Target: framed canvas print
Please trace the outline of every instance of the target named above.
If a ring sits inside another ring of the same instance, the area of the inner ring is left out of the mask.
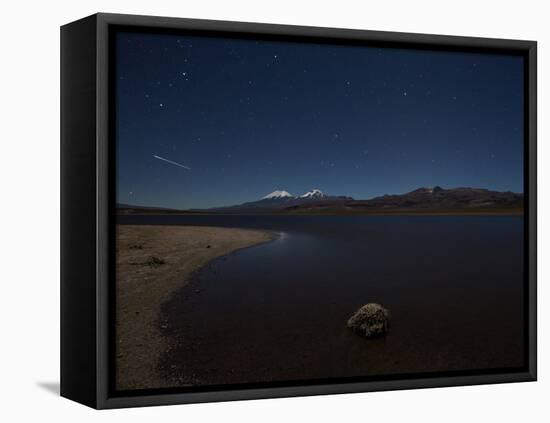
[[[101,14],[65,25],[61,31],[62,166],[61,395],[96,408],[105,408],[536,380],[536,42]]]

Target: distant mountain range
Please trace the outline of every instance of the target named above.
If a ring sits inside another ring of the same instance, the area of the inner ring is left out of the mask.
[[[312,205],[310,204],[329,202],[354,201],[353,197],[341,196],[333,196],[324,194],[320,189],[314,189],[299,196],[295,196],[284,190],[277,190],[265,196],[259,200],[232,206],[213,208],[208,210],[213,211],[240,212],[247,211],[265,211],[282,210],[294,207]]]
[[[151,206],[146,206],[134,205],[122,203],[117,203],[116,206],[117,209],[123,209],[142,210],[163,211],[180,211],[177,209],[170,208]]]
[[[290,207],[288,211],[297,212],[336,212],[340,211],[355,212],[377,212],[392,211],[399,212],[416,211],[420,212],[439,211],[469,211],[484,210],[505,211],[514,209],[518,210],[523,209],[524,195],[520,193],[493,191],[487,189],[466,187],[447,189],[436,186],[432,188],[423,187],[404,194],[386,195],[366,200],[359,200],[331,202],[318,202]]]
[[[324,194],[320,189],[314,189],[299,196],[295,196],[284,190],[277,190],[270,193],[258,200],[231,206],[206,209],[197,209],[182,211],[149,207],[134,206],[123,204],[116,205],[120,210],[127,213],[153,212],[183,213],[229,213],[242,214],[246,213],[317,214],[408,213],[453,212],[461,213],[468,212],[521,212],[523,208],[524,195],[519,193],[494,191],[480,188],[458,188],[446,189],[436,186],[432,188],[423,187],[404,194],[385,195],[366,200],[356,200],[349,196]]]

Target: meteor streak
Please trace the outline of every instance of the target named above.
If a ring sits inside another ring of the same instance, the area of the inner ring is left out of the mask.
[[[189,167],[184,165],[167,159],[159,156],[157,155],[153,155],[154,158],[160,160],[161,160],[173,165],[184,168],[185,169],[190,171],[192,169]]]

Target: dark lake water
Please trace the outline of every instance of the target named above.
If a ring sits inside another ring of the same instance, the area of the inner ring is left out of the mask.
[[[216,259],[196,274],[193,281],[176,293],[163,309],[172,346],[163,359],[162,370],[174,383],[202,385],[400,374],[518,367],[524,364],[523,255],[523,221],[521,216],[119,216],[119,223],[138,224],[200,225],[264,229],[279,234],[273,242],[256,246]],[[390,332],[384,339],[366,340],[352,333],[346,326],[346,321],[357,308],[370,301],[382,304],[391,311]]]

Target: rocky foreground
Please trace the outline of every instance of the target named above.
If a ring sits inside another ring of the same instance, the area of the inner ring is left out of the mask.
[[[160,318],[162,304],[169,299],[175,291],[188,283],[191,274],[215,258],[249,246],[269,241],[273,236],[269,233],[260,231],[230,228],[179,226],[161,226],[117,225],[116,260],[116,388],[121,390],[165,387],[167,382],[158,375],[158,361],[160,356],[168,347],[161,333],[163,323]]]

